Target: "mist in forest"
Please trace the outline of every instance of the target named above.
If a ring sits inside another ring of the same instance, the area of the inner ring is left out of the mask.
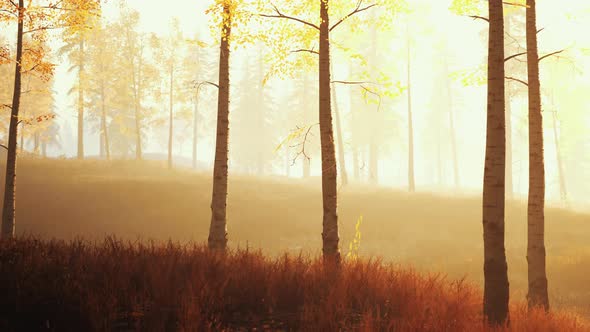
[[[85,254],[96,268],[104,255],[138,262],[135,252],[160,253],[158,264],[166,266],[168,257],[193,257],[190,262],[215,262],[217,252],[231,251],[220,266],[236,259],[254,271],[269,271],[285,263],[285,271],[311,265],[304,278],[316,278],[313,261],[289,261],[287,257],[321,257],[328,262],[370,275],[377,290],[387,283],[381,268],[409,267],[410,288],[434,284],[453,289],[441,298],[479,305],[456,309],[456,316],[477,317],[456,330],[478,330],[483,319],[493,325],[509,324],[508,311],[515,317],[515,327],[568,325],[580,317],[580,332],[590,318],[589,268],[590,126],[590,75],[590,6],[585,0],[553,1],[405,0],[301,0],[176,0],[168,4],[153,0],[33,0],[23,11],[23,24],[17,24],[22,0],[0,0],[0,149],[4,203],[0,252],[37,252],[35,239],[75,241],[67,245],[48,241],[44,250],[67,257]],[[324,330],[363,326],[367,330],[389,330],[384,318],[371,326],[366,315],[358,326],[335,316],[326,318]],[[295,321],[276,319],[296,331],[316,320],[302,314]],[[203,312],[199,319],[210,329],[221,328],[229,319],[222,314],[215,326]],[[95,251],[75,246],[80,238],[94,243]],[[232,316],[227,326],[255,326]],[[476,290],[463,299],[463,280]],[[203,252],[187,247],[196,243],[208,246]],[[546,316],[549,305],[563,316]],[[354,290],[354,276],[342,282]],[[3,272],[18,274],[27,269],[19,267]],[[543,309],[533,315],[519,308]],[[305,302],[306,315],[315,310]],[[508,296],[518,302],[508,308]],[[153,247],[168,240],[168,247]]]
[[[385,31],[378,26],[369,24],[351,38],[349,30],[333,35],[333,80],[366,83],[360,85],[334,84],[333,108],[339,112],[341,140],[335,136],[337,148],[344,150],[344,167],[350,181],[404,190],[408,185],[408,78],[410,82],[414,143],[414,167],[416,187],[421,191],[454,193],[465,192],[476,194],[481,190],[485,140],[485,95],[486,27],[485,22],[451,12],[449,1],[412,1],[411,14],[399,14]],[[103,23],[116,52],[110,60],[113,66],[124,66],[123,58],[141,57],[137,54],[125,54],[124,34],[127,29],[144,42],[141,55],[151,86],[145,88],[145,130],[142,134],[143,151],[149,159],[166,159],[169,141],[169,82],[165,57],[159,57],[171,33],[178,33],[179,45],[175,48],[174,125],[172,152],[177,167],[192,167],[194,135],[196,131],[197,164],[200,170],[211,169],[214,160],[216,92],[214,87],[197,84],[217,81],[218,36],[210,27],[211,19],[205,12],[208,2],[181,1],[173,6],[161,6],[157,3],[130,1],[123,5],[118,0],[103,5]],[[272,74],[275,64],[268,45],[257,42],[237,47],[231,58],[231,109],[230,162],[231,173],[299,178],[320,175],[319,127],[312,128],[306,144],[306,155],[301,153],[302,136],[285,142],[292,132],[317,124],[317,75],[313,75],[314,65],[298,65],[281,77]],[[590,123],[586,111],[585,87],[589,84],[584,73],[588,64],[586,26],[579,9],[584,3],[574,1],[565,6],[543,2],[539,3],[539,50],[545,53],[563,50],[561,54],[545,59],[541,68],[546,141],[547,199],[554,205],[566,200],[570,206],[583,207],[587,194],[588,133],[585,129]],[[70,90],[76,86],[75,56],[55,55],[57,62],[51,88],[53,102],[43,107],[56,114],[56,143],[48,147],[48,156],[76,157],[77,148],[77,94]],[[528,171],[527,161],[526,88],[516,81],[509,81],[512,158],[512,187],[516,198],[526,196]],[[126,96],[108,96],[106,123],[111,132],[112,157],[134,159],[132,108],[124,97],[131,99],[130,90]],[[93,158],[101,157],[100,118],[95,93],[88,95],[84,134],[85,156]],[[507,49],[520,53],[524,48],[523,12],[508,13]],[[510,64],[511,77],[526,76],[526,64],[522,59]],[[57,34],[50,44],[54,54],[68,47]],[[33,134],[23,129],[25,149],[34,150]],[[289,54],[303,62],[313,61],[313,54]],[[4,39],[11,39],[10,29],[3,29]],[[160,45],[151,45],[152,39],[161,39]],[[5,68],[2,75],[10,75],[11,69]],[[378,9],[365,15],[380,15]],[[122,72],[113,67],[113,77]],[[10,87],[10,78],[1,80]],[[95,61],[89,53],[87,61]]]

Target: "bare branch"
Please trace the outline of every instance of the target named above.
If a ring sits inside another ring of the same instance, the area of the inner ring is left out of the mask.
[[[296,162],[299,157],[302,156],[307,160],[312,160],[309,156],[306,151],[306,145],[308,141],[308,136],[311,135],[311,129],[320,123],[316,123],[314,124],[309,126],[306,131],[303,138],[302,142],[299,143],[289,147],[295,147],[300,146],[301,148],[293,159],[292,163],[292,167]],[[302,128],[298,127],[295,129],[298,130]]]
[[[549,57],[554,56],[561,53],[565,51],[563,48],[562,50],[556,51],[545,55],[539,58],[539,62]]]
[[[526,81],[512,77],[508,76],[506,77],[505,78],[505,79],[516,82],[520,83],[528,87],[528,83]]]
[[[331,31],[337,27],[339,25],[352,16],[359,13],[367,10],[376,6],[378,5],[375,3],[361,8],[363,1],[364,0],[359,0],[355,9],[351,12],[342,18],[328,30]]]
[[[318,26],[314,24],[295,17],[285,15],[279,11],[279,9],[273,4],[271,4],[276,13],[275,15],[267,14],[259,14],[260,16],[270,18],[280,18],[287,19],[299,22],[303,24],[314,28],[318,30],[319,30],[319,26]]]
[[[379,101],[378,107],[378,111],[379,111],[382,103],[382,98],[380,94],[366,87],[367,84],[378,85],[382,85],[380,84],[375,82],[365,81],[342,81],[336,80],[330,82],[333,84],[356,85],[359,85],[365,92],[369,93],[378,97]]]
[[[536,33],[538,34],[544,30],[546,28],[542,28],[538,29]]]
[[[525,4],[522,4],[510,2],[503,2],[504,5],[506,5],[520,7],[528,8],[529,7]]]
[[[291,51],[291,53],[297,53],[306,52],[319,55],[319,52],[312,49],[313,50],[307,49],[299,49]]]
[[[478,19],[483,20],[489,23],[489,19],[481,16],[474,15],[470,15],[467,17],[474,18],[472,19],[476,20]]]
[[[357,85],[370,84],[379,85],[378,83],[367,81],[341,81],[335,80],[337,81],[331,81],[331,83],[349,85]]]
[[[205,81],[197,82],[195,80],[194,84],[194,88],[196,88],[200,89],[201,86],[206,85],[210,85],[215,87],[219,89],[219,85],[215,83],[209,81]]]
[[[510,56],[506,58],[505,58],[504,62],[506,62],[510,60],[520,56],[525,55],[528,53],[526,52],[520,52],[522,53],[518,53]]]
[[[0,104],[0,107],[6,108],[10,110],[12,110],[12,106],[9,104]]]
[[[5,149],[8,150],[8,147],[3,144],[0,144],[0,147]]]
[[[44,31],[51,30],[60,29],[68,27],[69,26],[43,26],[45,27],[41,27],[29,30],[23,32],[23,35],[39,31]]]
[[[18,14],[16,14],[16,13],[5,9],[1,9],[0,12],[5,13],[6,13],[15,17],[18,18]]]

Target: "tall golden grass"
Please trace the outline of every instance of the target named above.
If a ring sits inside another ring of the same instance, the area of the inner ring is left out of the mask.
[[[346,261],[340,270],[332,270],[320,262],[303,255],[295,256],[285,255],[272,259],[259,252],[239,250],[226,255],[215,254],[198,245],[161,244],[141,242],[124,242],[110,237],[99,243],[50,241],[27,238],[0,242],[0,330],[5,331],[244,331],[262,330],[275,331],[486,331],[481,314],[481,300],[478,289],[464,280],[450,281],[439,275],[422,275],[412,270],[374,260]],[[502,331],[582,331],[589,330],[574,316],[561,313],[548,314],[542,311],[527,312],[521,305],[512,307],[511,326],[496,329]]]

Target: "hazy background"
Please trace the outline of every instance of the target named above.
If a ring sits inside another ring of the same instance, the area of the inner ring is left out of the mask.
[[[413,13],[409,16],[412,45],[412,66],[416,179],[420,191],[457,191],[453,186],[447,105],[453,105],[461,186],[460,190],[479,193],[482,182],[484,152],[486,91],[485,84],[473,84],[472,78],[485,79],[486,22],[454,14],[449,11],[450,0],[423,1],[412,1]],[[553,118],[550,112],[557,112],[557,124],[570,204],[581,207],[587,203],[589,174],[590,142],[587,88],[590,84],[586,74],[588,67],[588,5],[582,0],[538,1],[538,26],[544,28],[540,35],[540,54],[565,49],[559,56],[544,60],[541,65],[546,131],[547,196],[550,201],[559,201],[555,146],[553,136]],[[297,112],[302,109],[301,100],[317,98],[313,95],[305,96],[296,90],[301,74],[294,79],[270,79],[264,90],[273,100],[273,105],[264,111],[272,129],[267,136],[261,135],[258,139],[267,143],[257,145],[258,128],[244,120],[257,104],[246,106],[240,103],[241,95],[248,94],[247,71],[266,48],[251,45],[239,48],[233,53],[231,63],[232,91],[231,173],[248,173],[249,158],[264,148],[265,175],[302,176],[302,157],[287,169],[286,160],[295,158],[295,149],[275,151],[275,147],[296,127],[310,125],[315,121],[314,105],[307,105],[311,116],[301,117]],[[407,99],[405,93],[393,98],[385,98],[381,107],[362,101],[360,88],[338,85],[337,90],[339,107],[342,114],[344,144],[349,175],[354,174],[351,146],[359,146],[359,182],[367,182],[374,177],[380,186],[403,188],[407,185]],[[140,13],[140,31],[166,36],[169,32],[172,18],[178,18],[185,37],[195,37],[207,43],[211,69],[215,68],[217,36],[205,11],[212,4],[209,0],[178,0],[165,5],[155,0],[128,0],[127,5]],[[58,64],[54,81],[54,107],[60,127],[61,147],[49,148],[49,155],[72,157],[76,151],[76,95],[67,96],[76,78],[76,71],[68,72],[68,58],[57,59]],[[375,68],[401,87],[406,87],[406,17],[402,15],[394,21],[392,31],[377,37],[378,58],[361,70],[370,71]],[[512,118],[514,189],[520,196],[527,191],[527,160],[526,93],[521,91],[511,98]],[[214,140],[215,92],[203,92],[200,108],[204,121],[199,131],[198,156],[200,168],[208,168],[212,165]],[[180,133],[175,137],[174,152],[178,166],[187,165],[192,149],[188,121],[176,119]],[[144,143],[145,154],[165,154],[167,146],[166,126],[147,128]],[[351,73],[347,54],[334,52],[334,79],[355,80],[359,73]],[[85,137],[86,155],[98,155],[99,143],[97,130],[86,130]],[[104,5],[103,14],[107,21],[116,22],[119,16],[119,1],[109,1]],[[310,144],[312,175],[319,175],[318,142],[312,139]],[[358,53],[366,52],[373,27],[359,34]],[[379,167],[365,167],[370,161],[367,144],[377,145]],[[333,34],[334,43],[348,42],[347,32]],[[11,40],[15,26],[6,26],[0,34]],[[371,136],[370,143],[359,144],[355,137]],[[164,101],[160,116],[165,119],[168,107]],[[515,83],[507,82],[508,89],[523,90]],[[62,45],[57,34],[52,44],[56,49]],[[446,94],[446,84],[451,84],[451,103]],[[443,59],[448,65],[448,76],[441,65]],[[313,72],[307,75],[311,81],[316,79]],[[525,78],[526,71],[513,74]],[[217,81],[213,72],[207,79]],[[521,36],[516,44],[525,44]],[[350,107],[356,97],[356,106]]]

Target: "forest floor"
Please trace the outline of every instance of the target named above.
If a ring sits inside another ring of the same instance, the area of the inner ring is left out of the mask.
[[[44,239],[74,239],[78,237],[101,242],[106,236],[113,235],[122,240],[171,240],[175,243],[204,243],[207,237],[210,214],[211,174],[180,170],[170,171],[154,163],[115,162],[23,159],[19,163],[17,198],[17,231],[20,236],[31,235]],[[448,196],[422,193],[410,194],[389,189],[349,186],[342,189],[339,199],[341,246],[345,256],[356,233],[355,227],[361,215],[360,232],[362,236],[358,253],[361,258],[380,258],[383,262],[395,264],[400,271],[409,266],[424,275],[439,274],[445,285],[451,285],[453,280],[464,280],[469,284],[482,285],[482,239],[480,198],[462,195]],[[228,230],[231,247],[262,251],[269,261],[284,254],[318,256],[321,248],[321,198],[319,178],[307,180],[235,176],[230,179],[228,202]],[[546,212],[548,271],[552,307],[590,318],[590,242],[590,215],[549,208]],[[522,202],[508,202],[506,214],[507,227],[506,242],[512,300],[523,303],[526,292],[526,205]]]

